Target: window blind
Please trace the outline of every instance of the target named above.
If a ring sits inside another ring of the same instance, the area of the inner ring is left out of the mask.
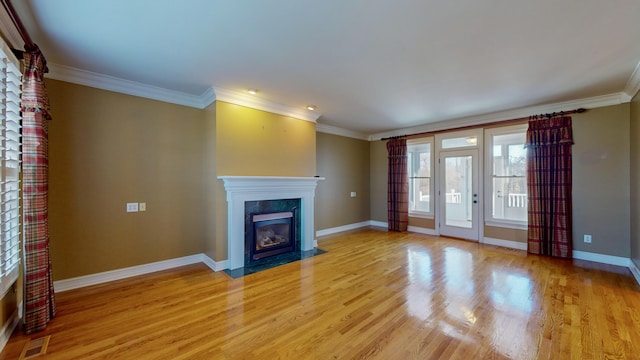
[[[20,105],[21,83],[21,72],[14,62],[5,51],[6,45],[0,49],[0,84],[1,90],[0,133],[0,281],[0,295],[4,295],[18,277],[20,260],[21,212],[20,186],[21,170],[21,118]]]

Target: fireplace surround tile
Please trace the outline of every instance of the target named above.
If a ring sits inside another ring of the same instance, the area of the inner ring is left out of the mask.
[[[313,249],[308,251],[303,251],[278,255],[269,258],[257,265],[247,265],[243,267],[231,270],[229,268],[223,271],[234,279],[255,273],[293,262],[319,255],[326,253],[327,252],[318,248]]]

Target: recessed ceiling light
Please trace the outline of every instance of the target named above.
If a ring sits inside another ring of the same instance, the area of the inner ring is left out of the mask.
[[[248,89],[247,92],[252,95],[256,95],[258,92],[258,90],[256,89]]]
[[[307,105],[306,108],[311,111],[317,110],[315,109],[318,108],[314,105]]]

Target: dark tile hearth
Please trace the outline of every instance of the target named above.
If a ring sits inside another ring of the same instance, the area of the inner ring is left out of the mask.
[[[312,249],[314,250],[289,253],[273,256],[267,259],[263,259],[261,263],[256,265],[249,265],[241,268],[231,270],[227,269],[223,271],[234,279],[238,278],[275,267],[303,259],[323,254],[327,252],[317,248]]]

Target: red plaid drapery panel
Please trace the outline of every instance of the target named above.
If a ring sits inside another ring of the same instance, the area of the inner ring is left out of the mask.
[[[26,304],[24,324],[26,334],[43,330],[56,313],[49,248],[48,211],[48,120],[50,120],[48,98],[44,83],[44,71],[46,67],[46,61],[40,51],[24,54],[25,65],[21,104],[23,127],[23,208],[24,247],[25,267],[25,300]]]
[[[407,150],[406,139],[392,139],[387,142],[388,158],[388,224],[389,230],[398,231],[406,231],[408,226],[408,190],[409,186],[408,182],[407,165]]]
[[[571,146],[573,145],[571,117],[566,116],[540,120],[530,119],[526,142],[527,154],[528,220],[528,252],[536,254],[565,258],[572,258],[572,163]]]

